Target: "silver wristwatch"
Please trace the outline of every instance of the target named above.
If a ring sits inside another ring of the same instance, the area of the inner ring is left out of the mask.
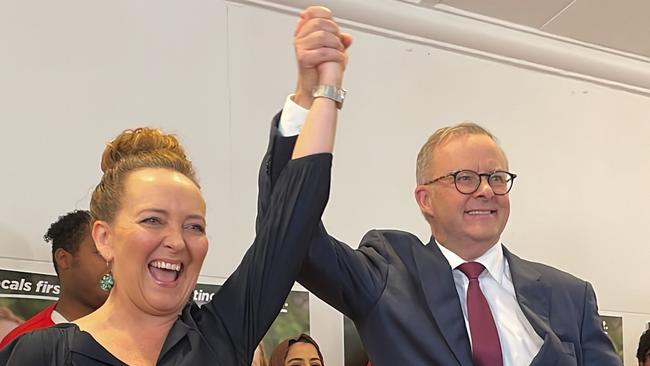
[[[312,97],[317,98],[322,97],[330,99],[336,102],[337,109],[341,109],[347,92],[345,89],[337,87],[333,85],[317,85],[312,91]]]

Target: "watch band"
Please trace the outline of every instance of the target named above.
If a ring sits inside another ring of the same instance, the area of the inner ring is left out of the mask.
[[[318,85],[313,89],[312,93],[312,97],[317,98],[324,97],[332,100],[336,102],[337,109],[341,109],[344,102],[347,91],[343,88],[339,88],[333,85]]]

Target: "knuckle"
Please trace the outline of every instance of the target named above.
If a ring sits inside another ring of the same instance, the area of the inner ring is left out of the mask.
[[[316,32],[315,35],[316,40],[321,44],[325,44],[328,39],[329,33],[321,30]]]
[[[321,58],[327,58],[330,56],[330,52],[328,48],[320,48],[317,53],[320,59]]]

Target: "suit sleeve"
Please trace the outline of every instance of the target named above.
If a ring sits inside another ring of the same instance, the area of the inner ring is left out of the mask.
[[[585,291],[584,311],[582,321],[581,336],[583,365],[618,366],[622,366],[622,361],[615,352],[613,344],[602,328],[602,323],[598,313],[596,296],[592,286],[587,281]]]
[[[223,327],[237,354],[237,359],[244,363],[250,363],[254,350],[280,311],[289,293],[306,255],[308,242],[316,230],[329,196],[331,154],[315,154],[291,161],[278,177],[277,183],[268,199],[268,206],[263,218],[258,220],[256,237],[238,267],[215,295],[212,301],[202,307],[199,315],[195,318],[197,325],[209,342],[220,331],[215,327]]]
[[[310,291],[347,316],[356,319],[368,312],[368,309],[376,303],[385,287],[388,269],[387,262],[376,248],[383,243],[381,236],[369,234],[363,240],[375,244],[375,248],[362,246],[361,250],[356,250],[330,236],[321,223],[309,242],[303,243],[310,248],[297,280]],[[257,226],[259,231],[261,220],[267,215],[270,193],[291,157],[296,137],[282,137],[277,129],[281,114],[279,112],[273,119],[268,149],[263,161],[259,177],[258,216]]]

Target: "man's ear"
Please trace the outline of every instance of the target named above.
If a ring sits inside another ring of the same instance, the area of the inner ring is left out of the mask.
[[[96,247],[99,253],[107,263],[112,262],[114,254],[112,244],[111,238],[112,236],[109,224],[104,221],[98,220],[93,223],[92,228],[91,234]]]
[[[57,268],[60,271],[67,270],[71,268],[74,260],[73,255],[66,250],[62,248],[56,248],[54,255],[54,261],[56,262]]]
[[[418,185],[415,189],[414,195],[417,203],[423,215],[427,218],[433,218],[433,208],[432,204],[433,200],[433,192],[427,186],[423,185]]]

